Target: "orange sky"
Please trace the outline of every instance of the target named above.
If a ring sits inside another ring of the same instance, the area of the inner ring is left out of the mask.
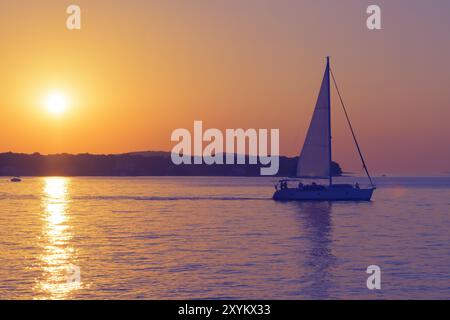
[[[170,140],[171,131],[183,127],[191,128],[194,120],[203,120],[205,127],[226,128],[280,128],[281,154],[295,155],[299,152],[309,123],[323,73],[326,55],[332,55],[332,64],[369,166],[373,172],[423,175],[450,172],[450,89],[450,43],[448,39],[450,4],[447,0],[419,1],[377,1],[382,8],[383,31],[369,31],[365,26],[365,9],[373,2],[359,0],[333,1],[267,1],[263,0],[229,1],[110,1],[48,1],[1,0],[0,8],[0,152],[81,153],[116,153],[143,150],[170,150],[174,144]],[[360,171],[356,153],[337,101],[333,96],[333,157],[347,170]],[[42,105],[42,99],[55,88],[63,92],[70,98],[70,107],[63,115],[50,115]],[[82,12],[82,31],[68,31],[65,27],[66,7],[73,3],[80,5]]]

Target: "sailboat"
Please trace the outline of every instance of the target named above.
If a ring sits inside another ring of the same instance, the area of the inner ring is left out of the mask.
[[[376,188],[371,178],[347,112],[333,73],[330,67],[330,58],[327,57],[326,69],[321,86],[320,91],[312,118],[300,156],[298,161],[296,173],[296,179],[288,179],[280,180],[275,186],[276,190],[272,199],[279,201],[287,201],[291,200],[302,201],[370,201]],[[370,182],[370,187],[366,188],[361,188],[357,182],[355,185],[349,184],[337,184],[333,183],[333,177],[331,167],[332,161],[331,116],[331,78],[335,86],[364,169]],[[300,179],[312,179],[317,180],[324,179],[328,179],[328,184],[319,184],[315,183],[304,185],[302,180],[297,180]],[[290,186],[294,180],[297,183],[295,187]]]

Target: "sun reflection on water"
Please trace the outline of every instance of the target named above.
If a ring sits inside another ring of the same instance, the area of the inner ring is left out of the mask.
[[[68,299],[72,293],[80,288],[80,281],[70,281],[71,278],[69,272],[76,260],[75,251],[71,244],[73,236],[71,232],[68,205],[70,201],[69,186],[70,180],[66,178],[54,177],[44,179],[44,184],[42,200],[43,212],[42,216],[43,222],[43,230],[42,234],[43,248],[43,253],[39,260],[39,267],[42,272],[41,277],[37,280],[37,284],[35,288],[40,298],[49,299]]]

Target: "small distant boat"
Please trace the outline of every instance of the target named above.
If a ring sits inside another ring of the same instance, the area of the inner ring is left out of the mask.
[[[296,179],[287,179],[281,180],[275,185],[276,191],[273,196],[273,200],[282,201],[370,201],[376,187],[373,183],[367,168],[344,104],[335,80],[333,73],[330,68],[330,60],[327,56],[327,62],[324,76],[319,95],[302,151],[299,158],[297,166]],[[332,78],[351,132],[364,168],[370,182],[370,188],[361,188],[357,182],[355,185],[349,184],[333,184],[333,178],[331,168],[332,161],[331,122],[331,104],[330,83]],[[304,185],[300,179],[328,179],[328,185],[318,184],[314,182],[308,185]],[[296,183],[295,187],[290,186],[295,181]]]
[[[12,182],[20,182],[23,180],[19,177],[14,177],[9,180]]]

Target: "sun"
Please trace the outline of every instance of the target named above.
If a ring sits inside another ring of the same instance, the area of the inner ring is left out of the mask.
[[[67,110],[68,104],[68,100],[66,96],[61,92],[57,91],[54,91],[49,94],[46,99],[46,107],[48,111],[52,114],[57,115],[62,114]]]

